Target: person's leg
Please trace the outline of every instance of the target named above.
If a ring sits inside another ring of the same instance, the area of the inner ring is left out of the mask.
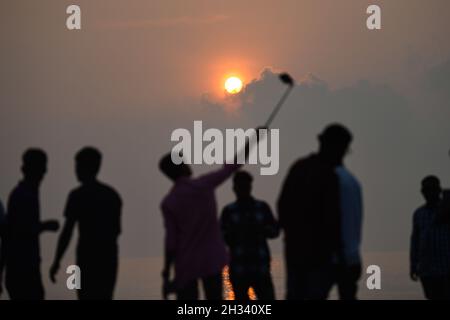
[[[5,286],[8,293],[10,299],[12,300],[16,300],[20,299],[20,291],[17,286],[16,281],[12,276],[7,273],[6,272],[5,281]]]
[[[101,292],[99,292],[99,298],[102,300],[112,300],[113,298],[114,291],[117,278],[118,262],[116,258],[111,258],[107,264],[104,264],[103,271],[101,275],[103,284],[101,287]]]
[[[45,292],[42,280],[42,276],[40,268],[40,265],[37,269],[36,267],[34,278],[34,283],[33,287],[34,287],[33,299],[36,300],[44,300],[45,298]]]
[[[326,300],[333,285],[336,281],[336,277],[337,273],[336,266],[330,263],[327,263],[306,272],[306,300]]]
[[[202,282],[205,294],[206,301],[207,300],[222,300],[223,298],[223,288],[222,275],[223,274],[219,273],[218,274],[202,278]]]
[[[78,300],[93,300],[95,296],[95,287],[94,287],[96,279],[95,278],[95,272],[93,269],[94,265],[85,261],[89,259],[81,259],[77,254],[76,264],[80,269],[80,281],[81,289],[76,290]]]
[[[181,289],[177,289],[176,293],[177,297],[177,300],[197,300],[199,299],[198,286],[198,282],[199,281],[195,280],[190,282],[182,288]]]
[[[249,283],[248,278],[244,275],[236,275],[232,273],[234,272],[230,272],[230,281],[233,289],[235,300],[240,301],[247,301],[249,300],[248,291],[250,286]]]
[[[251,286],[252,286],[254,290],[258,300],[275,300],[275,296],[274,287],[271,275],[269,271],[268,273],[262,275],[255,278],[255,281],[252,281]]]
[[[433,277],[432,280],[432,284],[431,284],[433,292],[432,295],[433,299],[438,300],[446,300],[446,278],[448,278],[444,276],[440,276],[438,277]]]
[[[99,300],[99,289],[104,285],[102,279],[103,277],[102,270],[98,268],[96,262],[83,260],[82,261],[78,260],[77,264],[80,269],[80,279],[81,289],[77,290],[77,295],[79,300]]]
[[[433,300],[437,299],[437,294],[436,281],[434,277],[422,277],[421,276],[420,281],[422,285],[425,297],[429,300]]]
[[[358,281],[361,275],[361,264],[357,264],[350,266],[344,266],[338,267],[337,281],[339,297],[340,300],[357,300]]]
[[[7,270],[5,281],[6,288],[8,292],[9,296],[11,300],[31,300],[29,301],[44,300],[44,288],[42,282],[41,276],[40,267],[32,267],[30,268],[18,268],[12,272],[7,272],[10,270]]]
[[[117,277],[118,263],[117,255],[114,254],[110,256],[86,257],[82,259],[77,256],[77,265],[79,266],[81,273],[81,289],[77,291],[78,300],[112,300]]]
[[[444,284],[444,288],[443,299],[446,300],[450,300],[450,275],[446,275],[443,282]]]
[[[286,300],[305,300],[306,298],[307,279],[305,270],[301,266],[291,262],[286,261],[286,287],[287,289]]]

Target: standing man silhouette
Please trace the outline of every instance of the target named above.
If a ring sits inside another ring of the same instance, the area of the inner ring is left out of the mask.
[[[4,246],[3,241],[4,237],[4,233],[6,229],[6,220],[5,211],[3,205],[3,204],[0,200],[0,297],[3,291],[3,278],[4,258],[3,248]]]
[[[97,180],[97,176],[101,166],[101,155],[99,151],[91,147],[87,147],[78,152],[75,158],[77,177],[81,185],[70,193],[67,202],[65,212],[65,224],[59,239],[54,262],[50,270],[50,277],[53,283],[60,266],[60,262],[70,242],[75,225],[78,225],[79,236],[76,257],[76,262],[81,271],[81,289],[76,291],[80,300],[112,300],[117,276],[118,260],[118,238],[121,232],[121,214],[122,202],[118,193],[113,189]]]
[[[413,281],[421,280],[426,299],[433,300],[446,300],[450,299],[450,225],[441,219],[439,219],[439,212],[442,201],[442,190],[439,179],[435,176],[427,176],[422,181],[422,186],[421,191],[426,203],[414,212],[413,221],[413,229],[411,238],[410,257],[410,276]]]
[[[39,189],[47,170],[47,156],[42,150],[36,149],[29,149],[24,154],[22,167],[23,179],[12,192],[9,198],[7,212],[7,228],[4,236],[5,272],[5,282],[7,290],[11,299],[30,300],[43,300],[45,296],[41,276],[40,264],[41,262],[39,237],[42,232],[47,231],[57,231],[59,227],[57,220],[40,221],[40,214]]]
[[[231,255],[231,260],[229,266],[230,279],[235,295],[235,300],[249,300],[248,291],[251,286],[259,300],[271,300],[275,299],[274,287],[270,270],[271,257],[267,239],[271,239],[276,238],[279,234],[279,226],[273,215],[269,206],[266,202],[255,199],[251,194],[253,177],[247,171],[237,171],[233,178],[233,189],[237,199],[236,201],[226,206],[223,210],[221,218],[221,223],[223,235]]]
[[[319,152],[297,161],[291,168],[284,182],[278,202],[278,211],[280,224],[284,232],[285,253],[287,273],[287,298],[291,300],[301,299],[314,300],[326,299],[333,284],[338,284],[342,299],[352,299],[356,293],[355,284],[360,275],[359,251],[362,215],[362,204],[360,187],[356,180],[343,166],[343,159],[348,150],[353,137],[348,129],[339,124],[333,124],[326,127],[324,131],[319,135]]]

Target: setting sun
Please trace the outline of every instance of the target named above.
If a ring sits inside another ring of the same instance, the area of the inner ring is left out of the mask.
[[[230,77],[226,80],[225,85],[225,90],[230,94],[235,94],[239,93],[242,89],[243,85],[242,80],[237,77]]]

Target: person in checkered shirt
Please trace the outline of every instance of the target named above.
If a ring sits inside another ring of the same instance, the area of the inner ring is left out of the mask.
[[[236,201],[228,205],[223,209],[221,219],[221,226],[224,239],[229,249],[231,259],[229,265],[230,279],[235,295],[236,300],[249,300],[248,289],[252,287],[256,295],[259,300],[271,300],[275,299],[274,289],[270,269],[271,256],[267,240],[278,237],[280,230],[279,226],[269,206],[266,202],[255,199],[251,194],[253,177],[247,171],[237,171],[233,178],[233,190],[236,195]]]
[[[432,300],[445,300],[450,299],[450,225],[441,220],[439,215],[442,202],[442,190],[439,179],[434,176],[427,176],[422,181],[422,194],[427,202],[414,212],[413,221],[413,230],[411,238],[410,259],[410,276],[413,281],[417,281],[420,279],[424,292],[426,298]]]

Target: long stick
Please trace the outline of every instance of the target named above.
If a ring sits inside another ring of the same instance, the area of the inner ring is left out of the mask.
[[[293,87],[294,86],[290,85],[285,92],[272,112],[265,124],[265,127],[268,128],[270,128],[269,127],[277,114],[281,108],[285,101],[289,95],[293,88]]]

